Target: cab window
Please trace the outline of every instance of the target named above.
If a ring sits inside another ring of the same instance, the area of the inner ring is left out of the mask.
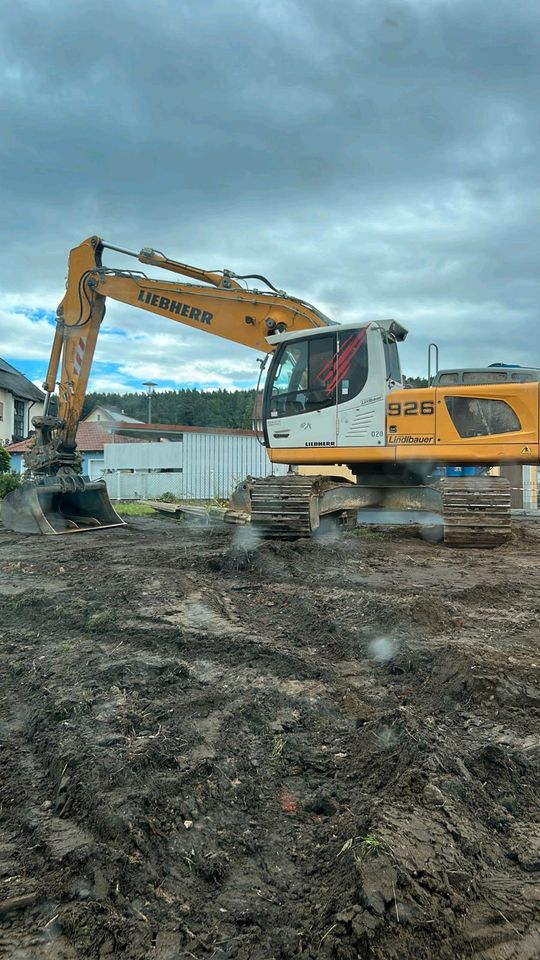
[[[270,392],[270,416],[275,417],[289,416],[323,408],[335,403],[336,383],[333,373],[336,350],[336,336],[331,334],[292,342],[282,348],[278,357],[276,370],[272,380]]]
[[[402,383],[402,378],[398,347],[396,341],[391,337],[387,335],[384,341],[384,348],[386,364],[386,373],[387,379],[396,383]]]
[[[355,398],[363,389],[367,380],[368,368],[367,333],[366,327],[355,331],[339,333],[339,353],[336,359],[334,375],[338,393],[337,402],[343,403]]]

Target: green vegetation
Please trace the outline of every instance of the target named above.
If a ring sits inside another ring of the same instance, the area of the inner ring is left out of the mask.
[[[272,747],[270,756],[272,760],[276,761],[281,760],[285,744],[285,739],[281,736],[275,736],[273,739]]]
[[[4,498],[9,493],[16,489],[19,485],[20,479],[18,475],[14,473],[0,475],[0,500]]]
[[[20,481],[19,475],[10,471],[11,457],[4,447],[0,446],[0,501],[9,493],[13,491],[19,485]]]
[[[120,516],[158,516],[155,510],[146,504],[135,502],[118,502],[113,504],[116,511]]]
[[[87,623],[90,630],[96,630],[115,622],[114,612],[111,610],[105,609],[96,612],[89,617]]]
[[[152,395],[152,421],[156,423],[192,426],[222,427],[250,429],[256,393],[255,389],[232,391],[221,389],[206,391],[195,389],[162,390]],[[96,393],[87,393],[82,414],[83,419],[97,404],[115,408],[122,411],[128,416],[146,422],[148,410],[148,399],[145,393]],[[405,377],[406,382],[413,387],[427,387],[427,379],[420,377]]]
[[[214,427],[251,428],[251,418],[256,390],[229,391],[222,389],[211,391],[181,389],[156,392],[152,397],[152,421],[156,423]],[[148,399],[145,393],[120,394],[116,393],[90,393],[86,396],[82,415],[83,419],[98,404],[119,409],[129,416],[146,422],[148,409]]]
[[[10,471],[10,456],[6,449],[2,446],[0,446],[0,474],[4,474]]]
[[[361,525],[350,531],[350,535],[363,540],[372,541],[382,541],[386,539],[385,534],[367,525]]]
[[[362,852],[366,854],[380,851],[381,849],[385,847],[385,843],[383,839],[372,834],[368,834],[362,838],[360,843]]]
[[[409,387],[418,388],[423,388],[428,386],[428,382],[427,378],[421,377],[408,377],[404,374],[404,381]]]
[[[373,834],[368,834],[364,836],[354,836],[345,841],[338,854],[338,857],[347,852],[353,850],[360,850],[360,856],[365,856],[379,853],[383,851],[388,850],[388,846],[383,839]],[[355,851],[355,857],[357,856]]]

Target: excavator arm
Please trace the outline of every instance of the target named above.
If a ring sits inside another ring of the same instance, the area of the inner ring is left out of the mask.
[[[104,481],[87,481],[82,476],[82,463],[77,450],[76,437],[99,333],[108,298],[264,352],[273,350],[265,338],[269,335],[332,325],[331,321],[311,305],[278,290],[262,276],[240,277],[229,271],[209,271],[169,259],[161,251],[145,248],[138,253],[107,244],[98,237],[90,237],[70,252],[66,292],[57,312],[57,324],[45,381],[46,401],[43,415],[32,420],[37,433],[25,460],[31,479],[3,500],[2,523],[13,530],[30,533],[60,533],[122,524],[109,500]],[[149,279],[142,270],[115,269],[103,264],[103,254],[107,250],[134,257],[138,262],[177,274],[177,280]],[[56,417],[49,414],[49,401],[58,383],[58,409]],[[246,280],[259,280],[268,287],[268,291],[247,288]]]

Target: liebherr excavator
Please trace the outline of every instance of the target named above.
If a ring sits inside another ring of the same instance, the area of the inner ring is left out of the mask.
[[[66,293],[58,309],[54,340],[44,388],[47,396],[44,414],[32,420],[37,434],[26,460],[30,478],[4,500],[2,510],[3,525],[20,532],[58,534],[123,524],[109,500],[104,482],[83,479],[76,437],[98,335],[108,298],[266,352],[270,358],[262,401],[263,433],[271,463],[318,466],[347,465],[356,477],[356,483],[329,476],[288,475],[244,481],[232,501],[251,514],[251,522],[263,537],[292,538],[306,536],[317,530],[325,516],[345,525],[364,508],[435,511],[444,517],[444,540],[450,545],[496,546],[510,536],[510,498],[507,480],[489,476],[440,479],[440,466],[456,464],[485,468],[507,462],[536,465],[539,461],[539,372],[532,370],[461,370],[425,389],[404,388],[397,348],[408,332],[394,320],[336,324],[313,306],[278,289],[260,275],[240,276],[230,271],[210,272],[170,259],[157,250],[145,248],[138,253],[112,246],[94,235],[70,252]],[[151,279],[139,270],[114,269],[103,264],[104,251],[115,251],[197,282]],[[46,412],[61,365],[56,418]],[[259,281],[267,291],[247,287],[246,281]]]

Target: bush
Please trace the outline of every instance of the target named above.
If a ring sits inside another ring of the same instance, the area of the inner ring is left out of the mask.
[[[2,473],[0,476],[0,500],[4,498],[9,493],[16,489],[20,483],[20,478],[18,474],[14,473]]]
[[[0,475],[4,474],[9,472],[10,468],[10,456],[6,449],[2,446],[0,446]]]

